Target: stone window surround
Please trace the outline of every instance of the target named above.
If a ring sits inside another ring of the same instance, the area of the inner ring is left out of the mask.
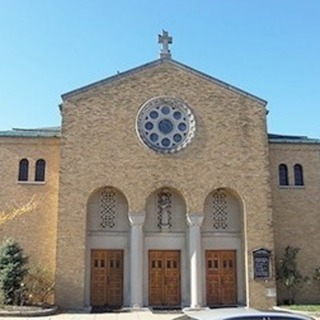
[[[18,173],[17,184],[30,185],[42,185],[46,184],[46,178],[47,166],[47,162],[42,158],[40,158],[34,161],[34,176],[34,180],[29,180],[30,174],[30,165],[33,161],[29,160],[26,156],[25,158],[21,158],[19,161],[18,169]],[[27,180],[19,180],[21,167],[21,161],[23,160],[27,160],[28,162],[28,167]],[[44,180],[36,180],[37,172],[39,169],[37,166],[39,160],[40,160],[44,162],[43,175]]]

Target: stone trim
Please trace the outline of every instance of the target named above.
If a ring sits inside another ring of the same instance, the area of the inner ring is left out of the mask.
[[[131,212],[130,214],[129,212],[129,219],[131,227],[138,226],[143,226],[144,224],[146,215],[143,213],[135,213]]]
[[[204,215],[200,214],[187,214],[187,222],[189,227],[201,227],[204,217]]]

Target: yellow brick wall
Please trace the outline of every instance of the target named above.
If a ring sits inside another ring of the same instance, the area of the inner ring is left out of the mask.
[[[90,194],[99,187],[111,185],[124,193],[128,200],[129,212],[144,212],[147,197],[157,188],[163,186],[174,186],[185,198],[188,213],[203,213],[206,196],[215,188],[225,187],[235,191],[243,200],[245,216],[247,251],[249,255],[249,276],[250,305],[266,307],[274,304],[274,298],[266,298],[265,291],[267,286],[274,287],[273,279],[267,284],[257,283],[251,279],[252,271],[250,258],[252,250],[263,246],[273,251],[272,216],[268,148],[265,119],[266,111],[263,105],[257,101],[216,84],[172,64],[163,65],[145,69],[104,85],[100,85],[66,98],[63,104],[61,167],[57,245],[57,290],[59,297],[58,303],[67,306],[78,306],[84,303],[85,250],[86,246],[86,206]],[[183,150],[175,154],[167,155],[159,154],[145,147],[137,137],[135,125],[136,117],[140,107],[149,99],[162,95],[180,98],[193,110],[197,123],[197,132],[192,142]]]
[[[319,253],[320,241],[319,235],[320,223],[320,213],[319,209],[320,197],[320,145],[282,144],[269,144],[272,181],[272,190],[275,240],[276,254],[278,261],[282,256],[285,248],[290,245],[301,249],[298,255],[298,267],[302,274],[312,277],[315,269],[320,266],[320,257]],[[297,302],[319,303],[320,284],[312,280],[311,285],[306,287],[297,294]],[[289,186],[279,186],[278,171],[278,167],[282,162],[288,166]],[[302,165],[304,176],[304,187],[294,186],[294,175],[293,166],[298,163]],[[279,285],[279,301],[283,299],[285,294]]]
[[[58,195],[59,164],[60,144],[59,138],[35,138],[31,139],[27,138],[16,138],[2,137],[0,140],[0,166],[1,178],[0,199],[0,209],[3,210],[14,205],[21,206],[25,204],[33,198],[36,203],[36,209],[32,212],[10,221],[0,226],[0,240],[1,242],[8,238],[12,238],[16,239],[29,257],[29,261],[30,265],[41,265],[47,268],[53,273],[55,272],[56,230]],[[33,183],[35,163],[39,159],[44,159],[46,162],[46,174],[45,183]],[[29,182],[18,182],[18,175],[19,161],[23,158],[29,159]]]
[[[148,68],[66,98],[63,105],[62,138],[0,138],[0,170],[1,174],[0,209],[4,209],[14,203],[21,206],[34,196],[38,208],[33,212],[0,226],[0,241],[10,237],[17,239],[34,265],[40,263],[56,273],[58,298],[57,303],[67,307],[83,306],[84,298],[87,203],[92,192],[103,186],[112,186],[120,190],[128,200],[129,212],[144,212],[147,199],[156,189],[165,186],[172,187],[179,191],[185,200],[188,214],[203,213],[205,200],[210,192],[220,187],[232,190],[242,199],[244,216],[245,238],[249,283],[248,295],[250,306],[268,308],[275,304],[274,298],[266,298],[266,291],[275,287],[274,278],[267,282],[252,280],[252,250],[262,247],[272,250],[272,256],[279,260],[287,244],[300,248],[299,259],[299,268],[303,274],[312,277],[315,268],[320,266],[318,230],[320,226],[319,212],[320,194],[320,145],[284,144],[267,143],[265,107],[257,101],[221,86],[171,64],[163,64],[155,67]],[[136,133],[136,116],[143,103],[156,96],[169,96],[181,99],[192,109],[196,119],[197,131],[190,145],[177,153],[169,155],[160,154],[150,150],[141,143]],[[300,291],[297,297],[298,302],[318,302],[320,284],[311,280],[311,285]],[[41,158],[46,161],[46,183],[33,183],[35,162]],[[30,161],[29,183],[18,183],[18,164],[23,157]],[[290,187],[278,187],[278,167],[281,162],[288,166]],[[293,167],[297,162],[303,166],[305,186],[293,187]],[[278,300],[282,300],[285,296],[282,288],[278,286]]]

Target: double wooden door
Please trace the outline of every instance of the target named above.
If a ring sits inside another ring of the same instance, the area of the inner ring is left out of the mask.
[[[176,306],[180,305],[180,251],[168,250],[149,250],[149,306]]]
[[[236,269],[236,252],[232,250],[226,251],[213,251],[209,250],[211,251],[206,251],[206,287],[207,305],[211,306],[222,305],[235,305],[237,302]]]
[[[123,250],[92,250],[91,255],[91,306],[109,306],[118,307],[123,304]]]

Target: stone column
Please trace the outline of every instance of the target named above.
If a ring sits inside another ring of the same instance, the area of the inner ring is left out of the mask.
[[[130,264],[130,286],[131,304],[132,308],[142,308],[143,306],[143,250],[143,232],[142,228],[144,223],[145,218],[145,214],[130,214],[129,218],[131,225],[131,237],[130,241],[131,245]]]
[[[200,308],[203,304],[202,297],[202,279],[201,256],[201,234],[200,227],[202,223],[203,219],[203,215],[192,215],[188,215],[189,233],[190,272],[190,276],[191,302],[190,307],[194,309]]]

